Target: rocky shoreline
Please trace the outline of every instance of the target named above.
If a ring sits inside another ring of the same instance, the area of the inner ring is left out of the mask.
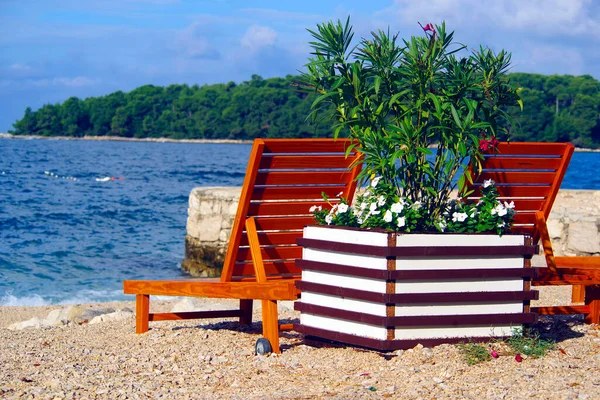
[[[515,361],[514,355],[502,354],[497,358],[469,367],[456,346],[447,344],[428,348],[419,345],[406,351],[383,353],[335,343],[312,340],[292,331],[282,334],[282,351],[280,355],[258,356],[253,353],[254,342],[262,335],[260,322],[245,327],[231,320],[170,321],[151,323],[151,330],[147,334],[135,335],[133,316],[92,324],[78,320],[57,326],[14,330],[7,329],[8,325],[29,318],[45,318],[54,310],[64,311],[65,306],[40,307],[0,307],[0,398],[86,399],[136,399],[140,398],[197,399],[378,399],[383,398],[406,399],[479,399],[486,398],[589,399],[600,398],[600,331],[597,326],[583,325],[578,318],[546,318],[537,325],[543,334],[556,340],[557,346],[541,359],[526,358],[521,362]],[[541,301],[568,301],[569,293],[565,287],[541,287]],[[85,310],[134,308],[133,302],[81,305]],[[230,301],[202,299],[191,306],[202,309],[234,304]],[[298,316],[288,305],[282,304],[279,317],[284,321],[295,321]],[[154,300],[151,305],[155,311],[170,311],[177,303]],[[256,307],[253,320],[260,321],[260,311]]]
[[[42,136],[18,136],[4,133],[0,133],[0,139],[6,139],[29,140],[37,139],[48,140],[77,140],[100,141],[112,141],[135,142],[169,143],[177,143],[222,144],[252,144],[251,140],[212,139],[182,139],[160,138],[130,138],[115,136],[87,136],[79,137],[57,136],[46,137]]]
[[[143,142],[168,143],[204,143],[227,144],[252,144],[252,140],[213,139],[186,139],[156,138],[130,138],[115,136],[88,136],[88,135],[81,137],[56,136],[49,137],[32,135],[30,136],[19,136],[0,132],[0,139],[14,139],[29,140],[33,139],[56,140],[79,140],[102,141],[120,141]],[[576,148],[575,152],[600,152],[600,149],[582,148]]]

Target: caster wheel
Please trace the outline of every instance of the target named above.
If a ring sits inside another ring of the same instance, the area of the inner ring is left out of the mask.
[[[255,354],[258,355],[263,355],[268,354],[272,352],[272,347],[269,341],[265,338],[260,338],[256,341],[255,348]]]

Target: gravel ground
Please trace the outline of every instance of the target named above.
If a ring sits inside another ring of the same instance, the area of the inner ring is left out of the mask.
[[[135,335],[133,318],[119,321],[17,331],[5,329],[9,324],[34,317],[45,317],[55,307],[0,307],[0,398],[73,399],[124,399],[128,398],[205,399],[229,398],[234,399],[372,399],[385,398],[418,399],[521,399],[525,398],[556,399],[600,399],[600,331],[598,326],[583,325],[579,318],[553,318],[542,321],[539,327],[558,341],[556,348],[541,359],[526,358],[518,364],[512,356],[501,354],[499,358],[473,366],[468,366],[454,345],[442,345],[431,348],[416,347],[410,350],[384,353],[307,339],[295,332],[283,333],[281,355],[257,356],[252,351],[261,331],[260,322],[245,327],[226,320],[174,321],[151,323],[151,331],[142,335]],[[542,288],[540,304],[551,300],[568,301],[567,288]],[[154,310],[169,310],[173,303],[161,301],[151,303]],[[106,303],[87,307],[133,307],[133,303]],[[282,310],[279,318],[294,320],[299,315],[291,310]],[[255,320],[260,321],[260,310],[255,310]]]

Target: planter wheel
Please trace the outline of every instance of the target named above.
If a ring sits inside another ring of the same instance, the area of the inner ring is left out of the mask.
[[[255,354],[258,355],[263,355],[268,354],[272,352],[272,347],[268,339],[264,338],[260,338],[256,341],[255,348]]]

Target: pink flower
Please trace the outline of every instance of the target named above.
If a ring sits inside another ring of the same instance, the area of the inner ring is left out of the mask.
[[[419,23],[419,24],[425,32],[432,32],[433,35],[435,35],[435,29],[434,25],[429,23],[424,26]]]
[[[520,363],[521,361],[522,363],[522,358],[520,354],[516,354],[515,359],[515,361]]]
[[[497,147],[499,143],[499,142],[494,135],[489,139],[485,139],[484,135],[483,137],[482,135],[482,139],[479,140],[479,149],[484,152],[497,150]]]
[[[494,358],[498,358],[499,356],[494,350],[490,348],[491,356]]]

